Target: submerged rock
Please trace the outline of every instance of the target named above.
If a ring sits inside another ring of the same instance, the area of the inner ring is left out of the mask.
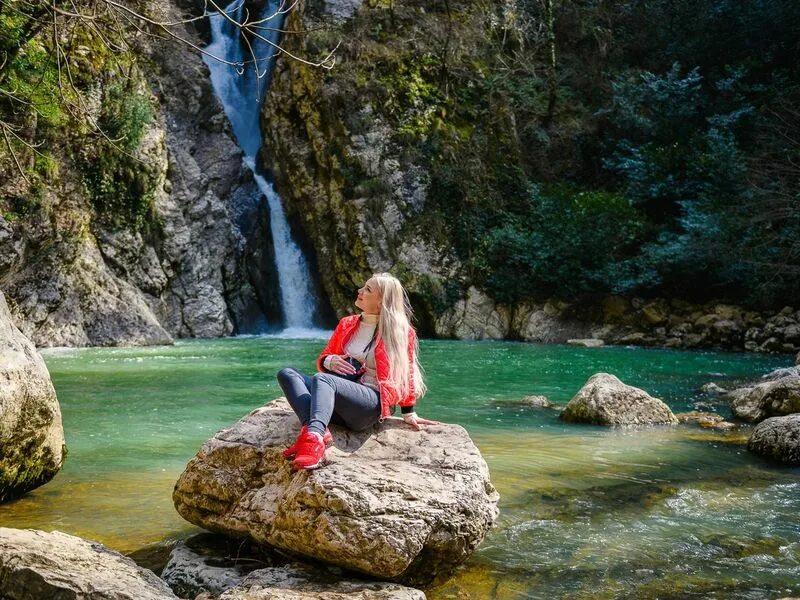
[[[751,388],[746,388],[732,392],[733,400],[732,409],[735,417],[752,422],[758,422],[772,416],[780,416],[800,412],[800,376],[793,375],[775,380],[757,384]]]
[[[393,583],[350,580],[340,578],[299,565],[294,564],[290,566],[261,569],[253,572],[240,584],[222,594],[218,600],[401,600],[425,600],[426,596],[422,591]]]
[[[800,466],[800,413],[786,416],[768,418],[755,427],[747,446],[749,450],[770,460],[793,466]]]
[[[533,395],[531,396],[526,396],[521,399],[519,403],[521,406],[535,408],[550,408],[555,405],[545,396],[541,395]]]
[[[46,365],[34,346],[14,325],[4,296],[0,292],[0,502],[17,497],[47,482],[61,469],[66,451],[60,408]]]
[[[569,422],[580,422],[603,425],[675,424],[679,422],[667,405],[660,400],[652,397],[643,390],[624,384],[616,376],[605,373],[599,373],[592,376],[583,387],[570,401],[561,415],[562,419]]]
[[[721,415],[711,412],[694,411],[685,413],[679,413],[675,415],[679,422],[684,423],[692,423],[704,428],[709,428],[727,430],[738,428],[735,424],[725,421]]]
[[[74,600],[170,600],[177,599],[166,584],[153,573],[136,565],[132,560],[99,544],[59,532],[46,533],[41,531],[0,528],[0,598],[15,600],[67,599]]]
[[[292,442],[300,425],[287,403],[282,399],[257,409],[204,444],[176,483],[173,499],[177,510],[185,519],[209,530],[235,536],[246,536],[286,551],[384,579],[425,584],[464,561],[483,538],[497,516],[498,495],[490,483],[487,465],[463,428],[455,425],[432,426],[416,433],[397,420],[390,420],[364,432],[333,429],[335,445],[327,451],[325,467],[314,471],[293,473],[280,451]]]

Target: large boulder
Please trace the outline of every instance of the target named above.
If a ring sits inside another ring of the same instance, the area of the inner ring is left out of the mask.
[[[4,296],[0,292],[0,502],[14,498],[49,481],[61,468],[65,454],[64,436],[60,409],[47,367],[33,345],[14,325]]]
[[[768,418],[756,426],[748,443],[748,450],[753,452],[773,461],[794,466],[800,466],[800,413],[786,416]]]
[[[735,417],[746,421],[757,422],[773,416],[781,416],[800,412],[800,375],[790,375],[779,379],[760,383],[740,393],[733,396],[732,410]]]
[[[612,374],[599,373],[592,376],[575,396],[570,401],[561,415],[562,419],[569,422],[581,422],[602,425],[638,425],[661,424],[677,424],[678,420],[666,404],[642,390],[625,384]]]
[[[426,583],[464,561],[483,538],[496,517],[499,496],[490,483],[487,465],[463,428],[455,425],[432,426],[416,433],[398,420],[389,420],[364,432],[333,429],[335,446],[327,450],[325,466],[317,470],[293,473],[280,451],[295,438],[300,424],[283,398],[257,409],[204,444],[176,483],[173,499],[178,512],[191,522],[209,530],[234,536],[245,536],[292,553],[392,581]]]
[[[0,598],[7,600],[40,600],[47,599],[92,600],[170,600],[177,599],[166,584],[153,573],[136,565],[132,560],[99,544],[59,532],[46,533],[41,531],[0,528]]]

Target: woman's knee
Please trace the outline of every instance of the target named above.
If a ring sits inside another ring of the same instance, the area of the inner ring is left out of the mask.
[[[322,373],[318,372],[313,375],[312,378],[315,384],[321,382],[326,384],[332,387],[334,387],[335,382],[332,375],[326,373]]]
[[[295,368],[287,367],[282,369],[278,372],[276,377],[279,383],[289,382],[293,377],[297,376],[298,372]]]

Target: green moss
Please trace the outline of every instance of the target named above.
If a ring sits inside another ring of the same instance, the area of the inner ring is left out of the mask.
[[[44,446],[45,436],[41,434],[22,441],[11,439],[0,451],[0,502],[7,501],[18,497],[50,480],[58,471],[52,467],[55,463],[51,450]]]

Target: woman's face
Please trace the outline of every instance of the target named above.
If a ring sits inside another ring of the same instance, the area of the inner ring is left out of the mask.
[[[358,296],[354,304],[364,312],[368,314],[379,314],[381,306],[381,297],[377,283],[373,277],[365,283],[358,291]]]

